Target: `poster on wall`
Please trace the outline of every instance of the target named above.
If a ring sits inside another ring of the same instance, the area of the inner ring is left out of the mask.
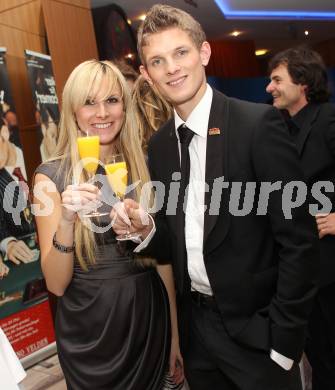
[[[52,344],[55,340],[52,320],[45,283],[40,266],[40,254],[35,226],[30,206],[30,194],[27,182],[27,177],[14,104],[12,98],[6,64],[6,48],[0,48],[0,206],[0,326],[7,336],[19,358],[24,358],[41,349]]]
[[[57,128],[59,120],[59,114],[58,101],[50,56],[28,50],[25,50],[26,63],[28,71],[28,75],[32,91],[35,108],[35,114],[36,122],[40,127],[40,149],[42,161],[45,161],[52,156],[56,146],[57,138]]]

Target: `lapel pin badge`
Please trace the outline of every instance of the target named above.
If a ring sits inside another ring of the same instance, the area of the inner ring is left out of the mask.
[[[211,136],[212,135],[220,135],[220,131],[221,132],[219,128],[211,128],[208,130],[208,134]]]

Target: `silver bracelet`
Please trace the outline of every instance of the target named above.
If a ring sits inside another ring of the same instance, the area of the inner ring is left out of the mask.
[[[70,253],[74,251],[75,249],[75,244],[74,244],[71,246],[66,246],[59,243],[56,238],[56,232],[55,232],[53,237],[53,241],[52,241],[54,248],[63,253]]]

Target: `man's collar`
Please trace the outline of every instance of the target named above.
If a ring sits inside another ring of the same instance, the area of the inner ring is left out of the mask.
[[[183,123],[187,124],[185,125],[193,131],[193,132],[202,137],[207,137],[208,127],[208,123],[210,111],[213,95],[213,91],[211,87],[207,84],[205,93],[199,102],[190,114],[185,123],[174,109],[175,130],[176,129]]]
[[[308,119],[312,113],[314,113],[317,106],[314,104],[308,103],[299,111],[293,116],[291,118],[292,121],[297,128],[300,129],[304,126],[306,120],[308,120]]]

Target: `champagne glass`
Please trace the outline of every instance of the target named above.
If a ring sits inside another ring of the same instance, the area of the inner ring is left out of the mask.
[[[107,177],[109,184],[113,190],[118,199],[122,202],[125,198],[128,181],[128,172],[126,163],[123,154],[117,154],[110,157],[105,160],[105,169]],[[120,241],[131,240],[136,241],[140,241],[140,234],[136,233],[128,233],[120,235],[115,238]]]
[[[90,183],[94,183],[94,176],[99,165],[100,143],[99,136],[90,136],[89,137],[87,133],[86,136],[78,137],[77,142],[78,150],[81,161],[85,170],[91,178],[88,182]],[[107,212],[99,212],[96,208],[89,212],[80,214],[84,217],[98,217],[109,214]]]

